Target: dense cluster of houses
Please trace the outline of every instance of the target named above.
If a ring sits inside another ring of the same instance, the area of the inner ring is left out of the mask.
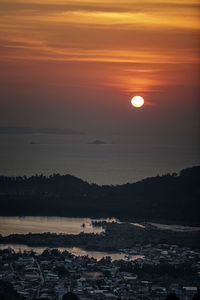
[[[63,294],[70,290],[76,293],[81,300],[92,299],[150,299],[157,300],[164,299],[168,293],[173,292],[182,300],[189,300],[197,291],[200,272],[200,251],[187,248],[182,248],[175,245],[167,245],[163,244],[158,246],[146,245],[137,245],[131,249],[121,249],[126,255],[127,261],[111,261],[110,257],[103,258],[98,261],[96,259],[85,256],[75,256],[66,251],[61,253],[57,249],[51,250],[46,250],[41,254],[31,251],[15,252],[11,249],[0,250],[0,280],[6,280],[12,283],[15,290],[28,299],[36,298],[40,299],[45,298],[53,300],[56,299],[62,299]],[[191,284],[190,280],[183,282],[182,277],[175,280],[163,280],[163,276],[150,275],[143,278],[140,271],[145,266],[155,267],[164,264],[176,266],[189,262],[196,274],[195,285]],[[143,258],[135,258],[137,254],[143,255]]]

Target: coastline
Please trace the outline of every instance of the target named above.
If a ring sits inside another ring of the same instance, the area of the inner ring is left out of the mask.
[[[130,248],[135,246],[135,244],[142,244],[140,245],[150,244],[154,245],[166,243],[167,244],[176,244],[176,245],[194,248],[200,248],[200,231],[181,232],[159,229],[152,225],[148,225],[144,228],[138,227],[128,223],[115,223],[117,222],[110,223],[104,222],[105,232],[99,233],[80,233],[75,235],[73,234],[59,234],[47,232],[45,233],[13,234],[6,236],[0,236],[0,244],[24,244],[31,247],[70,247],[78,247],[85,250],[109,252],[119,252],[123,248]]]

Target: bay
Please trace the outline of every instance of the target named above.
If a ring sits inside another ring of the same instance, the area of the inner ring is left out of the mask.
[[[24,217],[0,217],[0,235],[6,236],[12,234],[19,234],[36,233],[40,233],[49,232],[58,234],[62,233],[67,234],[79,234],[80,232],[89,233],[99,233],[103,231],[102,227],[92,227],[92,221],[105,221],[109,222],[116,221],[114,218],[110,219],[101,219],[79,218],[57,217],[34,217],[26,216]]]
[[[149,136],[136,136],[88,134],[82,135],[50,135],[44,134],[24,135],[0,134],[0,175],[9,176],[31,176],[37,174],[49,175],[54,173],[67,174],[73,175],[91,183],[104,184],[121,184],[129,182],[135,182],[145,178],[168,173],[178,172],[182,169],[199,164],[199,146],[192,142],[185,141],[175,138],[167,141],[166,137],[160,138],[153,138]],[[97,139],[105,143],[102,144],[91,144]]]

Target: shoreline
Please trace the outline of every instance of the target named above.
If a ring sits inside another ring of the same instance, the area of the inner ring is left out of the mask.
[[[144,228],[127,223],[120,223],[114,222],[112,223],[104,222],[103,225],[105,231],[100,233],[91,233],[67,234],[59,233],[59,234],[47,232],[43,233],[13,234],[5,236],[0,235],[0,244],[24,244],[31,247],[65,247],[69,248],[74,247],[78,247],[88,251],[117,252],[121,249],[134,247],[137,243],[142,245],[147,244],[155,245],[158,244],[176,244],[176,245],[194,248],[200,248],[200,230],[192,231],[175,231],[157,228],[153,225],[147,224]]]
[[[0,212],[0,218],[10,218],[15,217],[21,219],[29,217],[48,218],[62,218],[73,219],[71,218],[78,219],[82,218],[84,219],[99,220],[106,219],[115,220],[121,223],[139,224],[139,222],[141,226],[145,226],[146,224],[154,226],[160,227],[160,229],[167,230],[167,228],[161,228],[161,226],[176,227],[184,227],[194,229],[190,231],[196,231],[200,230],[200,223],[175,220],[167,220],[165,219],[161,220],[149,218],[143,218],[131,217],[133,218],[127,217],[122,217],[102,215],[92,216],[83,214],[77,215],[62,215],[56,214],[58,215],[37,214],[25,214],[27,215],[21,214],[1,214]]]

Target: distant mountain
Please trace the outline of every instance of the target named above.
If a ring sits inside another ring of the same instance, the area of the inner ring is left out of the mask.
[[[114,186],[99,186],[95,184],[90,184],[80,179],[70,175],[62,175],[56,174],[46,177],[42,175],[38,175],[30,177],[10,177],[0,176],[0,215],[42,215],[92,217],[116,217],[125,220],[136,219],[146,221],[152,221],[168,223],[177,223],[199,225],[200,197],[200,166],[194,167],[182,170],[179,174],[168,174],[145,179],[135,183],[130,183]]]

